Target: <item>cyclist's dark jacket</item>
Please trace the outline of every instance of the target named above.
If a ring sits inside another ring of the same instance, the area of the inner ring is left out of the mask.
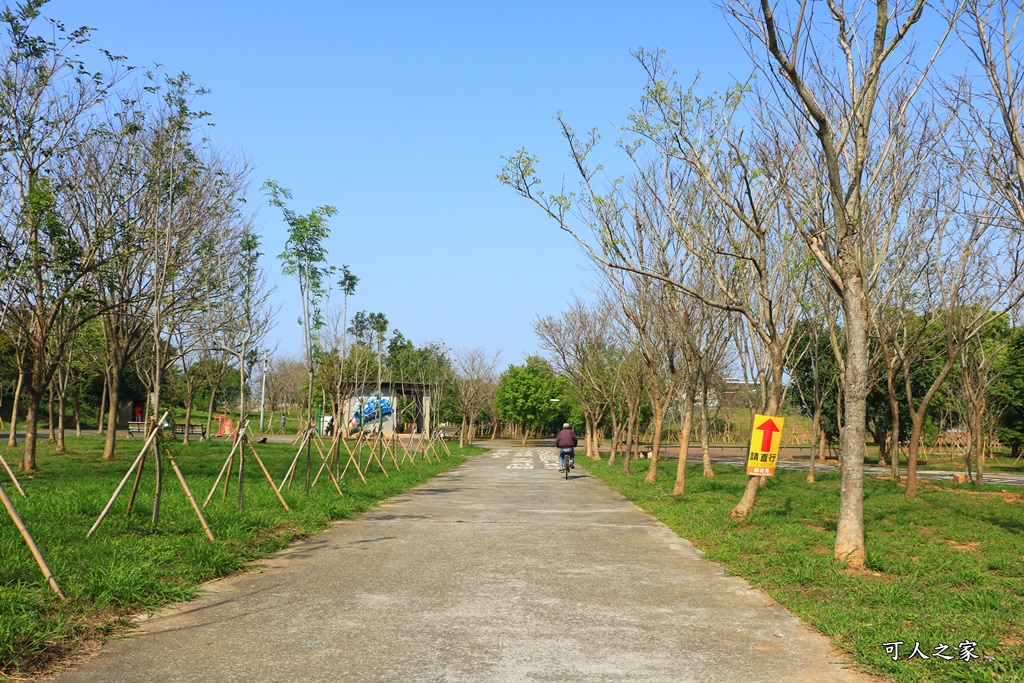
[[[558,434],[556,438],[556,447],[561,449],[566,448],[574,448],[577,446],[578,442],[576,435],[572,429],[563,429]]]

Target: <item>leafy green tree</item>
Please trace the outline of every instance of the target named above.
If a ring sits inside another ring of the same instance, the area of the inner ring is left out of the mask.
[[[536,356],[527,357],[525,365],[510,365],[499,379],[496,401],[499,414],[504,420],[523,426],[523,443],[530,432],[553,432],[569,415],[570,406],[566,400],[569,390],[567,381],[556,374],[548,361]]]
[[[32,365],[26,368],[25,391],[28,398],[25,449],[20,469],[34,471],[39,404],[78,328],[97,312],[85,304],[91,297],[86,281],[102,262],[96,251],[98,241],[89,227],[64,212],[59,170],[75,155],[76,141],[89,134],[88,115],[104,98],[108,89],[117,81],[116,72],[89,74],[75,52],[90,39],[87,26],[70,32],[59,22],[42,20],[44,29],[33,25],[40,17],[44,0],[31,0],[3,8],[0,17],[5,39],[0,47],[0,172],[3,176],[8,216],[0,235],[0,279],[12,283],[6,301],[9,321],[22,330]]]
[[[315,208],[305,215],[299,214],[287,206],[284,200],[292,198],[290,190],[282,187],[276,181],[267,180],[262,187],[270,196],[269,203],[280,209],[288,228],[288,237],[284,250],[279,256],[284,274],[295,277],[299,284],[302,312],[302,316],[298,321],[304,332],[303,341],[309,381],[307,400],[307,419],[312,422],[313,391],[317,350],[316,332],[324,327],[323,312],[318,302],[327,294],[327,280],[335,271],[334,267],[327,265],[327,250],[325,244],[330,235],[328,219],[338,213],[334,206],[326,205]]]
[[[990,390],[994,406],[999,415],[997,432],[999,440],[1005,445],[1010,447],[1012,457],[1018,458],[1024,445],[1024,329],[1017,328],[1012,334],[1007,347],[998,362],[1000,378],[992,386]]]

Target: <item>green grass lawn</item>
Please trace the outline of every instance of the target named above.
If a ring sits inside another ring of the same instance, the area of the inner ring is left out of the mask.
[[[403,464],[400,473],[386,457],[387,478],[376,465],[366,468],[367,484],[351,469],[342,481],[342,497],[325,474],[308,495],[303,493],[305,470],[303,456],[291,488],[282,492],[292,511],[286,513],[252,456],[245,459],[244,510],[238,510],[236,475],[226,501],[219,490],[203,512],[216,540],[209,542],[166,458],[159,525],[151,524],[155,481],[153,458],[148,459],[132,516],[125,516],[131,481],[102,525],[88,541],[86,535],[138,453],[143,441],[119,439],[117,461],[101,462],[103,437],[68,438],[66,454],[54,454],[50,443],[40,441],[37,472],[18,476],[28,497],[22,498],[1,471],[0,478],[68,599],[61,602],[48,587],[25,542],[5,512],[0,513],[0,677],[30,675],[122,628],[131,626],[131,615],[196,596],[198,584],[245,570],[247,564],[327,527],[334,520],[347,519],[452,467],[484,449],[450,446],[452,457],[442,452],[440,462]],[[222,441],[169,445],[194,495],[202,505],[225,461],[231,445]],[[264,444],[255,446],[278,484],[296,454],[295,445]],[[20,460],[20,447],[3,453],[10,463]],[[313,462],[321,462],[314,448]]]
[[[907,500],[903,488],[885,480],[865,480],[865,519],[868,560],[867,571],[849,571],[831,559],[840,500],[837,475],[819,473],[817,484],[806,484],[804,473],[779,471],[767,488],[762,488],[751,516],[742,522],[730,519],[730,509],[738,502],[747,479],[740,467],[715,466],[715,478],[702,478],[700,464],[688,466],[686,495],[671,497],[676,462],[661,463],[657,485],[644,483],[648,463],[635,463],[633,476],[600,462],[578,457],[576,461],[705,552],[708,559],[722,564],[728,573],[743,577],[830,638],[858,667],[896,682],[1024,680],[1024,499],[1019,492],[1004,493],[992,486],[977,491],[920,481],[920,498]],[[957,656],[956,648],[965,641],[976,642],[979,658],[967,663],[933,656],[940,643],[950,646],[943,654]],[[883,644],[902,640],[898,661],[893,661]],[[930,659],[907,659],[916,642]]]

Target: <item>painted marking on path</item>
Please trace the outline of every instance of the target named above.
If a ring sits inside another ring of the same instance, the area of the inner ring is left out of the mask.
[[[515,452],[512,457],[512,462],[505,468],[511,470],[534,470],[534,458],[532,452]]]

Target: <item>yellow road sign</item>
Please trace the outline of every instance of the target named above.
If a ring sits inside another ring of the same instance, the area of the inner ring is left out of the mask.
[[[747,472],[749,476],[773,476],[778,457],[784,418],[759,415],[755,415],[753,423],[748,459]]]

